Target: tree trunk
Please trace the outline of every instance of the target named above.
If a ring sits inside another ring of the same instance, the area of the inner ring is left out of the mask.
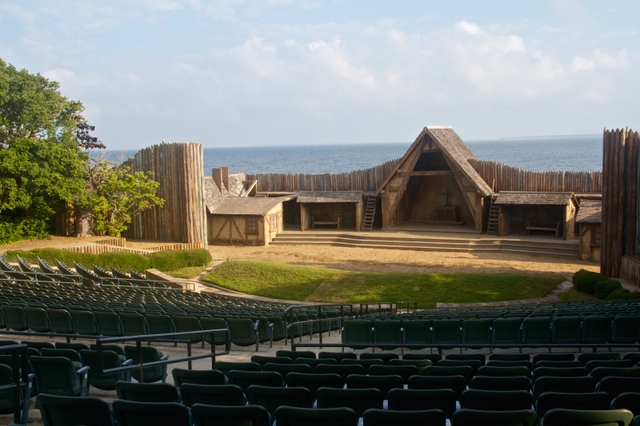
[[[93,217],[91,209],[81,208],[76,208],[76,226],[75,230],[76,232],[76,236],[81,237],[91,236],[95,235],[93,231]]]

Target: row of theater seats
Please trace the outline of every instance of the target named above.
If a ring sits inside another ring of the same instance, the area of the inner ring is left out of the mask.
[[[574,360],[574,354],[539,354],[530,359],[527,354],[492,354],[485,366],[483,354],[450,355],[443,359],[436,354],[412,354],[401,359],[390,353],[366,353],[357,358],[354,353],[320,353],[279,351],[276,357],[254,356],[252,362],[240,363],[218,361],[214,370],[197,371],[173,369],[174,385],[122,383],[116,384],[119,399],[134,401],[130,404],[114,403],[113,408],[117,418],[125,425],[138,416],[152,415],[154,407],[164,415],[152,422],[158,424],[217,424],[232,424],[233,418],[251,422],[255,425],[292,424],[305,420],[311,424],[356,424],[359,417],[364,418],[364,425],[415,424],[445,424],[447,418],[453,425],[490,424],[510,424],[533,425],[540,418],[543,425],[570,424],[629,424],[634,414],[640,413],[640,376],[607,376],[595,387],[590,387],[584,379],[569,386],[565,383],[591,376],[565,375],[561,372],[579,368],[587,370],[596,362],[617,362],[621,355],[616,353],[584,353]],[[277,366],[303,366],[314,372],[285,371]],[[546,379],[555,379],[554,386],[541,392],[537,387]],[[368,374],[347,373],[347,368],[330,372],[330,367],[360,367],[359,372]],[[59,412],[69,409],[63,405],[74,403],[66,400],[52,403]],[[600,389],[607,379],[618,379],[613,387]],[[545,375],[555,371],[562,376],[539,376],[539,369],[546,369]],[[626,354],[623,360],[636,360],[640,354]],[[407,377],[408,367],[413,367],[417,373]],[[568,367],[568,362],[575,362],[583,367]],[[473,371],[470,379],[461,372]],[[592,372],[604,367],[594,367]]]
[[[640,341],[640,315],[619,314],[614,316],[602,315],[591,315],[586,317],[572,316],[546,317],[541,316],[525,317],[453,319],[414,319],[410,320],[390,319],[380,319],[374,320],[362,319],[345,321],[342,342],[357,347],[358,344],[411,344],[415,345],[432,343],[439,344],[522,344],[533,345],[556,344],[589,344],[600,345],[633,344]]]

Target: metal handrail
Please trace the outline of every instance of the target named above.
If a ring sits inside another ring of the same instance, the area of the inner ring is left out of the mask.
[[[98,374],[102,375],[106,375],[138,369],[141,383],[143,380],[144,372],[144,368],[171,364],[187,361],[189,369],[192,369],[192,361],[200,359],[211,358],[211,365],[213,370],[216,356],[229,354],[231,346],[230,334],[228,328],[221,328],[217,329],[212,329],[181,332],[168,333],[152,335],[146,335],[100,338],[96,339],[96,347],[98,362]],[[138,363],[132,365],[106,369],[103,368],[102,357],[102,345],[121,342],[134,341],[139,355]],[[144,363],[142,361],[142,342],[154,342],[187,343],[187,357],[168,359]],[[198,355],[192,355],[191,346],[191,341],[186,339],[177,339],[175,338],[206,334],[211,334],[211,352],[206,354]],[[225,333],[225,350],[221,352],[216,352],[215,335],[220,333]]]

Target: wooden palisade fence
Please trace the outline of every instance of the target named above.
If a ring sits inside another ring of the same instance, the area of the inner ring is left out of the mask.
[[[638,133],[628,129],[604,130],[603,143],[603,177],[602,210],[601,253],[601,272],[608,277],[625,277],[638,286],[638,272],[640,268],[638,246],[639,241],[638,233],[640,229],[639,224],[638,205],[640,185],[638,181],[640,177],[638,166],[640,160],[638,144]]]
[[[540,172],[525,170],[497,162],[471,159],[470,164],[495,192],[506,191],[563,192],[588,193],[602,193],[602,172],[572,172],[556,171]],[[298,173],[281,173],[247,174],[246,180],[258,180],[260,192],[328,191],[348,191],[353,190],[376,191],[400,160],[396,159],[372,168],[345,173],[308,174]]]
[[[281,173],[247,174],[246,179],[250,181],[255,180],[259,181],[259,191],[264,192],[318,191],[344,191],[361,190],[367,192],[374,192],[381,185],[397,164],[399,159],[386,162],[381,165],[367,169],[343,173],[310,174],[298,173]]]
[[[602,172],[576,172],[554,171],[539,172],[521,169],[497,162],[473,159],[468,161],[491,188],[496,192],[505,191],[561,192],[588,193],[602,193]]]
[[[142,171],[151,171],[153,180],[161,183],[157,194],[165,200],[163,208],[155,207],[136,216],[124,236],[134,239],[147,239],[187,243],[207,247],[207,227],[205,201],[203,158],[203,148],[201,144],[193,143],[163,143],[140,150],[129,163],[133,172]]]

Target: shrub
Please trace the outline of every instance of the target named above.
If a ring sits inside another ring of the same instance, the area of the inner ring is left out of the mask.
[[[596,284],[607,279],[604,275],[582,269],[574,274],[573,280],[575,288],[580,291],[589,294],[596,295]]]
[[[207,266],[211,261],[211,254],[205,249],[177,250],[170,250],[153,253],[147,256],[125,252],[109,252],[97,255],[50,248],[27,251],[14,250],[6,253],[7,260],[16,261],[16,255],[23,257],[33,264],[37,263],[38,256],[55,266],[55,259],[65,262],[72,267],[74,261],[89,268],[93,265],[97,265],[107,269],[114,267],[124,271],[135,270],[143,273],[146,269],[154,268],[164,272],[192,266]]]
[[[640,291],[631,291],[629,295],[629,299],[640,299]]]
[[[16,242],[26,239],[48,239],[49,235],[47,231],[48,227],[46,221],[39,219],[30,218],[5,220],[5,218],[0,217],[0,245]]]
[[[184,267],[205,266],[209,264],[212,259],[210,253],[205,249],[192,249],[183,251],[174,250],[160,251],[149,255],[150,267],[163,271],[170,271],[179,269]]]
[[[596,284],[595,289],[596,296],[600,299],[606,299],[613,291],[617,290],[622,289],[621,283],[615,280],[607,279],[608,280],[601,281]]]
[[[630,298],[631,296],[631,291],[628,290],[623,288],[622,288],[615,290],[610,293],[607,298],[608,300],[625,299],[625,300]]]

